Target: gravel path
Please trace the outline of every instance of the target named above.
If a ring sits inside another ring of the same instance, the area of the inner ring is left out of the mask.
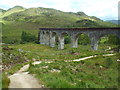
[[[72,60],[73,61],[79,61],[88,59],[93,58],[98,56],[96,55],[92,56],[90,56],[78,59]],[[104,54],[106,55],[102,55],[105,56],[113,56],[115,54]]]
[[[35,77],[29,74],[27,73],[29,72],[25,72],[29,67],[29,65],[26,65],[24,66],[16,73],[8,77],[10,78],[10,83],[9,88],[41,88],[42,86],[42,84],[41,86],[36,78],[33,78]],[[39,64],[42,62],[38,61],[40,62],[36,61],[38,62],[34,62],[34,64]]]

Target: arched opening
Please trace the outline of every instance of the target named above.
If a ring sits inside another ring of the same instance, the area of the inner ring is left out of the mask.
[[[45,39],[46,36],[45,31],[41,31],[39,37],[39,43],[42,44],[46,44],[46,37]]]
[[[81,45],[90,45],[90,37],[89,39],[88,35],[82,33],[78,35],[78,44]]]
[[[72,41],[73,44],[72,45],[73,48],[77,48],[79,46],[83,46],[90,45],[90,39],[87,34],[82,33],[78,33],[75,37],[71,37],[73,38]]]
[[[120,46],[120,38],[113,34],[110,34],[106,35],[100,37],[99,45],[100,45],[102,49],[106,50],[110,50],[114,49],[114,51],[119,51],[120,47],[119,44]]]
[[[58,42],[59,40],[58,45],[58,49],[63,49],[69,46],[70,42],[70,37],[68,33],[66,32],[62,32],[64,33],[60,33],[62,34],[58,36]],[[65,44],[66,44],[66,45],[65,46]]]

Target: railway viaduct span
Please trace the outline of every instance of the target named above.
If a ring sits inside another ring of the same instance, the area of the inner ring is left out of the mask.
[[[120,39],[120,28],[40,28],[40,31],[38,35],[39,35],[39,43],[41,44],[50,45],[50,47],[55,47],[56,42],[55,39],[57,35],[58,39],[58,49],[64,49],[64,37],[67,33],[70,36],[71,40],[71,47],[73,48],[77,48],[78,46],[78,36],[81,34],[85,34],[90,38],[91,44],[91,49],[93,50],[97,50],[98,48],[98,43],[101,37],[106,36],[104,35],[112,34],[116,36]]]

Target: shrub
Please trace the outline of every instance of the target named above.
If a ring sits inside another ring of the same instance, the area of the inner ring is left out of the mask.
[[[37,42],[37,38],[35,37],[36,36],[29,33],[27,33],[23,31],[21,37],[21,44],[23,44],[27,42]]]
[[[65,41],[64,39],[65,44],[69,44],[71,41],[69,36],[65,36]]]
[[[108,35],[106,36],[101,38],[100,42],[102,45],[102,43],[106,44],[119,45],[120,45],[120,39],[114,35]]]
[[[120,39],[117,37],[113,35],[109,35],[108,38],[108,43],[107,41],[108,44],[119,45],[120,43]]]
[[[82,34],[79,36],[78,43],[78,44],[82,45],[86,45],[90,44],[90,40],[88,36],[84,34]]]

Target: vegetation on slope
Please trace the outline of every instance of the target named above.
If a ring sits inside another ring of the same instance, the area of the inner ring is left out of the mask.
[[[31,43],[27,44],[29,43],[25,44],[11,45],[6,46],[6,44],[3,48],[3,55],[2,53],[3,61],[4,71],[8,73],[6,74],[12,74],[14,73],[21,68],[24,64],[21,63],[25,63],[29,61],[40,60],[44,62],[45,61],[52,61],[56,63],[51,64],[47,64],[48,66],[50,65],[50,70],[54,69],[58,69],[60,67],[64,68],[65,65],[66,66],[71,66],[70,67],[66,67],[65,67],[66,68],[62,70],[68,70],[68,74],[67,71],[63,71],[60,75],[60,78],[57,83],[62,82],[60,81],[64,82],[65,80],[65,85],[61,84],[59,84],[56,87],[84,87],[82,88],[88,87],[110,87],[110,85],[114,85],[114,87],[117,87],[116,84],[117,83],[115,78],[117,78],[117,76],[113,76],[112,79],[114,82],[114,84],[110,83],[109,85],[107,84],[104,86],[103,84],[99,85],[96,83],[98,82],[94,83],[95,82],[89,83],[92,81],[86,81],[85,83],[84,79],[89,79],[87,80],[91,79],[91,78],[93,74],[91,75],[85,71],[83,70],[83,77],[85,74],[85,77],[83,78],[83,82],[81,82],[83,86],[80,86],[78,85],[79,83],[77,81],[74,75],[70,73],[73,71],[70,71],[69,73],[69,69],[76,65],[78,66],[82,66],[77,63],[72,63],[74,64],[67,62],[69,63],[64,62],[64,60],[72,60],[88,56],[95,55],[99,55],[99,57],[102,57],[100,56],[107,53],[111,53],[112,52],[108,50],[108,46],[104,45],[100,45],[98,51],[91,51],[89,45],[79,45],[79,47],[77,49],[69,48],[69,45],[66,45],[64,50],[58,50],[57,47],[53,48],[48,47],[50,46],[35,44]],[[30,67],[30,72],[35,74],[38,76],[37,74],[39,73],[36,68],[39,68],[41,72],[41,74],[42,75],[46,73],[46,71],[44,68],[42,72],[41,69],[41,65],[47,65],[43,63],[43,64],[34,67]],[[105,70],[103,71],[107,72],[107,65],[109,69],[109,61],[106,60],[106,65],[105,63],[101,64],[102,60],[99,58],[100,59],[94,62],[100,61],[99,62],[101,63],[96,64],[95,63],[94,72],[96,68],[98,70],[100,69],[95,67],[100,67],[98,66],[102,65]],[[51,84],[56,83],[53,78],[52,79],[54,82],[50,84],[44,79],[46,76],[42,78],[41,79],[41,75],[40,77],[38,77],[42,80],[44,85],[46,85],[46,87],[54,87],[56,84],[54,86]],[[66,82],[66,79],[70,80],[70,77],[73,78],[75,84],[76,81],[77,85],[74,85],[71,86],[72,83],[69,84],[67,80]],[[52,78],[50,77],[56,77],[53,75],[57,75],[59,76],[58,74],[54,74],[50,73],[52,74],[48,74],[48,76],[46,79]],[[114,59],[113,56],[110,60],[110,64],[111,64],[111,60],[113,60],[112,63],[114,67],[114,60],[116,60],[117,57],[115,55]],[[84,66],[83,69],[84,69],[87,70],[86,68],[90,63],[82,65]],[[116,48],[116,45],[108,45],[112,48]],[[98,71],[95,72],[97,73],[93,76],[97,77]],[[67,74],[67,76],[63,78],[64,74],[66,73]],[[115,70],[114,73],[116,73],[116,69],[113,70]],[[90,67],[94,65],[91,63],[92,64]],[[107,75],[105,72],[104,75]],[[105,81],[102,82],[106,83],[106,81]],[[92,60],[90,61],[94,63]],[[103,59],[106,58],[105,56]],[[83,62],[82,62],[80,63],[85,63]],[[102,75],[101,78],[103,78]],[[8,80],[7,80],[8,82],[10,81]],[[90,75],[91,77],[88,76]],[[107,63],[108,61],[108,65]],[[80,68],[82,69],[82,67]],[[88,71],[90,71],[89,69]],[[49,79],[48,81],[50,81]],[[79,67],[78,68],[79,70]],[[35,69],[37,70],[34,70]],[[33,72],[34,71],[36,72]],[[95,78],[94,79],[95,81]]]
[[[24,11],[26,9],[20,6],[16,6],[14,7],[9,9],[5,11],[6,10],[2,10],[2,15],[0,17],[2,17],[2,18],[10,15],[14,13]]]
[[[31,33],[36,36],[39,30],[39,28],[45,27],[50,28],[50,27],[59,28],[63,27],[62,28],[66,27],[70,28],[77,27],[117,27],[117,25],[115,24],[110,23],[106,22],[103,21],[98,18],[93,16],[89,16],[87,15],[83,12],[79,12],[75,13],[71,12],[64,12],[57,10],[49,8],[44,8],[40,7],[36,8],[32,8],[26,9],[22,7],[18,6],[16,6],[4,12],[3,13],[1,17],[2,17],[2,22],[1,20],[3,27],[3,42],[6,43],[10,43],[11,41],[20,42],[20,36],[22,32],[23,31]],[[6,40],[8,41],[5,41]]]

